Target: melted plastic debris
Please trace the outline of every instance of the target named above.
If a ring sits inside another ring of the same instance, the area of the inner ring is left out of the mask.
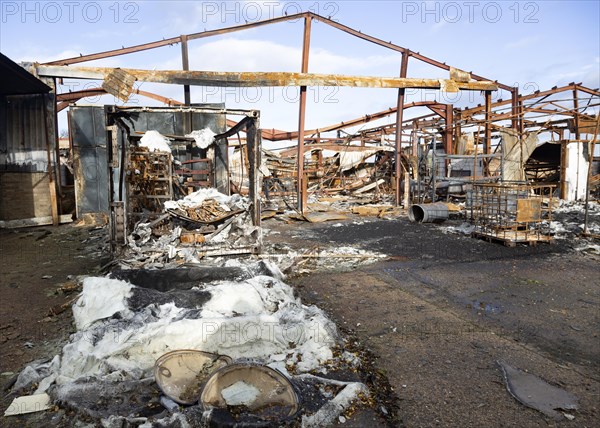
[[[39,382],[54,401],[83,415],[113,423],[124,421],[140,423],[156,415],[156,420],[175,420],[160,413],[168,412],[160,402],[160,394],[152,375],[155,359],[167,352],[178,349],[194,349],[228,355],[237,360],[248,359],[276,368],[301,383],[307,380],[296,375],[324,369],[335,361],[332,348],[338,341],[336,327],[318,307],[304,305],[296,298],[290,286],[271,276],[258,276],[242,281],[220,281],[190,289],[165,292],[134,286],[123,281],[105,278],[87,278],[83,291],[73,308],[77,313],[77,331],[52,362],[27,368],[22,376],[24,383]],[[336,400],[336,405],[327,407],[327,415],[342,408],[350,395],[355,399],[366,387],[353,386],[340,396],[320,398],[305,410],[305,415],[316,413],[327,400]],[[243,385],[235,385],[226,394],[232,402],[248,403],[252,397],[252,391]],[[181,410],[191,425],[204,418],[204,410],[193,411],[199,404]],[[323,410],[316,418],[320,421],[330,419]],[[118,401],[104,402],[102,397],[121,397]],[[101,311],[100,307],[110,306],[110,311]],[[183,298],[190,304],[182,305]]]
[[[186,196],[184,198],[177,201],[169,201],[165,202],[165,208],[190,207],[202,204],[206,199],[215,199],[225,210],[230,211],[236,209],[240,209],[244,210],[248,208],[248,200],[238,194],[235,194],[231,196],[224,195],[214,188],[208,188],[206,189],[201,189]]]
[[[555,238],[560,239],[570,239],[584,232],[585,210],[585,204],[581,202],[567,202],[561,201],[561,206],[553,210],[553,220],[550,226],[551,231],[555,234]],[[589,203],[588,218],[588,232],[592,234],[600,235],[600,204],[592,201]]]
[[[441,225],[442,232],[446,233],[450,233],[466,235],[470,236],[475,229],[475,225],[471,224],[467,222],[464,222],[457,226],[448,225],[442,226]]]
[[[161,134],[155,130],[150,130],[145,132],[144,136],[141,137],[140,142],[140,147],[145,147],[149,149],[149,151],[158,151],[171,153],[171,148],[169,144],[169,139]]]
[[[219,210],[225,214],[232,212],[233,216],[213,226],[214,232],[196,232],[203,235],[204,241],[193,245],[182,245],[182,233],[185,232],[184,227],[192,231],[197,225],[184,224],[180,227],[171,218],[168,232],[155,237],[150,222],[141,222],[137,224],[131,234],[127,237],[128,249],[120,259],[121,268],[147,268],[158,269],[179,267],[182,263],[197,264],[208,255],[212,256],[222,254],[242,254],[254,252],[262,243],[261,228],[252,224],[248,199],[237,194],[230,196],[225,195],[212,188],[199,190],[177,201],[166,201],[164,205],[165,209],[183,212],[187,209],[194,209],[200,207],[205,203],[218,204]]]
[[[131,315],[126,305],[127,298],[131,296],[132,285],[121,281],[113,280],[102,278],[89,277],[84,279],[83,284],[82,294],[73,308],[73,313],[76,325],[79,330],[82,330],[99,320],[110,317],[119,312],[124,312],[124,315]]]
[[[204,149],[208,148],[209,146],[213,144],[214,140],[215,133],[209,128],[205,128],[201,130],[195,130],[190,133],[185,135],[185,137],[189,137],[194,138],[197,147]]]

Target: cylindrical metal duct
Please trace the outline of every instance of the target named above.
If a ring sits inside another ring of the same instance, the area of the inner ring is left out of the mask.
[[[408,211],[409,219],[414,222],[425,223],[437,223],[442,222],[448,219],[449,213],[448,206],[444,203],[439,202],[428,204],[412,205]]]

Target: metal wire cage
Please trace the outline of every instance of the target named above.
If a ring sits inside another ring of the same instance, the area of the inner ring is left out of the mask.
[[[474,183],[470,199],[470,206],[471,216],[475,225],[475,234],[481,237],[496,239],[509,244],[514,244],[520,242],[534,244],[541,241],[547,242],[552,240],[551,231],[552,211],[555,200],[553,196],[556,185],[532,184],[525,182],[503,182],[501,183]]]

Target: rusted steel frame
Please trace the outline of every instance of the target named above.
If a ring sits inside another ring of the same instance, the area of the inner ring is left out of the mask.
[[[450,70],[450,66],[442,62],[433,59],[416,52],[412,52],[405,48],[369,35],[363,33],[350,27],[344,25],[337,22],[312,13],[310,14],[317,20],[356,37],[373,43],[402,53],[409,52],[411,56],[430,65],[446,70]],[[499,88],[506,90],[511,90],[513,87],[496,82]],[[476,80],[490,80],[483,77],[471,73],[471,77]]]
[[[66,65],[117,56],[153,49],[160,47],[177,44],[181,42],[181,37],[172,37],[172,38],[151,42],[143,44],[86,55],[81,55],[77,57],[68,58],[45,63],[47,65]],[[191,40],[218,35],[229,33],[271,24],[279,22],[293,20],[301,17],[306,16],[307,12],[291,15],[245,24],[220,29],[188,34],[186,39]]]
[[[456,109],[456,121],[453,120],[454,128],[454,137],[456,142],[458,143],[462,133],[461,125],[462,123],[461,109]],[[454,109],[453,112],[454,114]],[[454,147],[453,150],[454,152]]]
[[[103,88],[99,87],[97,88],[91,88],[86,90],[57,94],[56,98],[58,102],[59,101],[64,101],[73,102],[83,98],[97,96],[106,94],[106,92]],[[180,101],[158,95],[150,92],[144,91],[134,88],[132,91],[132,93],[138,94],[161,102],[170,106],[175,105],[184,105],[184,103]]]
[[[331,26],[354,36],[402,53],[409,50],[402,47],[362,33],[349,27],[311,12],[303,12],[297,14],[264,20],[220,29],[201,32],[184,35],[188,40],[192,40],[230,33],[300,18],[310,19],[314,18]],[[48,65],[67,65],[143,51],[165,46],[172,45],[182,42],[182,37],[180,36],[148,43],[92,54],[58,60],[46,63]],[[417,53],[411,53],[415,58],[429,64],[448,71],[451,67],[442,62],[438,61]],[[471,77],[476,80],[489,80],[485,78],[471,73]],[[499,83],[498,85],[501,89],[510,90],[509,86]]]
[[[445,121],[445,132],[444,137],[445,145],[444,143],[445,150],[447,154],[453,154],[453,108],[451,104],[447,104],[445,113],[444,117]],[[449,159],[446,159],[447,167],[448,165]]]
[[[361,130],[361,131],[354,134],[348,136],[347,139],[353,140],[363,135],[369,136],[369,134],[376,133],[382,134],[386,135],[395,134],[397,124],[393,123],[366,129]],[[404,119],[402,123],[411,123],[419,119],[424,119],[438,115],[435,113],[431,113],[426,115],[420,116],[416,118]],[[411,135],[409,134],[403,134],[406,135]],[[309,147],[308,145],[305,147]],[[312,147],[312,145],[309,146]]]
[[[82,98],[90,97],[94,96],[103,95],[107,93],[103,88],[97,87],[99,88],[91,88],[86,90],[76,91],[66,93],[56,94],[56,101],[76,101]]]
[[[538,99],[534,102],[528,105],[527,107],[531,107],[537,104],[538,104],[543,101],[547,98],[553,94],[547,94]]]
[[[194,33],[188,35],[188,40],[192,40],[225,34],[263,26],[297,19],[309,17],[312,13],[308,12],[300,12],[300,13],[263,20],[224,28]]]
[[[485,112],[484,135],[484,155],[489,155],[491,151],[491,133],[492,109],[491,92],[486,90],[484,94],[485,100]],[[484,177],[490,176],[489,165],[489,159],[483,159],[483,173]],[[515,88],[515,94],[518,89]]]
[[[182,69],[186,71],[189,70],[189,63],[188,50],[187,35],[181,35],[180,38],[181,42],[182,62]],[[189,85],[184,85],[184,101],[185,105],[191,105],[191,94]]]
[[[379,130],[385,130],[387,134],[392,133],[387,130],[394,131],[396,126],[395,123],[393,124],[388,124],[376,127],[365,129],[360,132],[366,133],[373,132]],[[438,116],[437,113],[429,113],[424,115],[413,118],[407,119],[403,119],[403,123],[407,123],[418,122],[419,120],[426,119],[433,117]],[[357,133],[349,137],[353,137],[359,134]]]
[[[305,209],[307,200],[307,194],[304,173],[304,147],[305,125],[306,104],[307,86],[303,84],[300,89],[298,128],[297,161],[297,196],[298,210],[303,214]],[[308,66],[310,47],[310,41],[312,17],[307,15],[304,22],[303,43],[302,50],[301,73],[308,73]]]
[[[385,146],[377,145],[379,146],[357,146],[349,145],[346,143],[316,143],[305,146],[305,151],[322,150],[342,151],[347,152],[363,152],[372,150],[383,151],[387,151]],[[297,152],[296,148],[289,148],[287,149],[277,150],[277,153],[283,157],[289,157],[294,156]]]
[[[247,137],[247,157],[249,165],[248,172],[248,176],[250,185],[249,190],[249,196],[251,203],[250,211],[254,226],[260,226],[261,218],[260,199],[260,193],[261,183],[258,182],[261,174],[257,174],[261,164],[261,137],[259,129],[258,117],[245,117],[240,123],[248,119],[246,131]]]
[[[135,77],[139,81],[172,84],[224,87],[260,87],[283,86],[345,86],[354,87],[439,89],[442,85],[440,79],[404,78],[365,76],[284,72],[224,72],[202,71],[161,70],[121,69]],[[38,65],[37,70],[38,76],[59,77],[99,80],[103,78],[114,69],[99,67],[75,67]],[[465,83],[452,81],[461,90],[497,90],[497,85],[492,82],[471,82]]]
[[[561,155],[560,164],[559,181],[560,185],[559,194],[560,199],[566,199],[567,195],[567,177],[566,173],[568,162],[568,157],[567,142],[563,141],[561,143]]]
[[[575,112],[574,120],[575,130],[575,139],[580,141],[579,122],[579,113],[578,115],[579,106],[578,93],[577,86],[573,86],[573,109]],[[575,200],[577,200],[579,195],[578,196],[579,185],[576,185]],[[577,176],[579,182],[579,161],[577,164]],[[592,162],[590,162],[589,165],[590,169],[592,166]],[[593,158],[593,153],[591,155]]]
[[[522,137],[524,133],[525,125],[524,111],[523,104],[523,100],[519,99],[517,105],[518,103],[518,119],[519,117],[518,123],[519,127],[518,128],[518,137],[521,145],[522,143]],[[520,152],[522,158],[523,155],[522,150],[522,146]],[[523,163],[522,161],[521,164]]]
[[[519,91],[518,87],[514,87],[511,92],[511,98],[509,101],[511,105],[512,120],[511,121],[511,127],[515,133],[519,130],[519,118],[518,103],[520,98]],[[499,101],[498,103],[495,103],[495,107],[502,105]],[[486,107],[487,109],[487,104]]]
[[[386,110],[367,115],[354,119],[327,126],[311,130],[305,130],[305,135],[327,132],[346,128],[365,123],[395,114],[397,111],[397,107],[391,107]],[[273,132],[269,131],[269,135],[273,138],[266,138],[273,141],[292,139],[297,138],[297,131],[285,131],[273,130]],[[416,102],[412,102],[404,105],[404,109],[423,106],[427,107],[434,106],[445,106],[442,104],[431,101],[420,101]]]
[[[65,101],[63,102],[57,103],[56,108],[56,113],[58,113],[60,112],[69,106],[71,102],[67,101]]]
[[[91,54],[85,55],[80,55],[79,57],[75,57],[63,59],[45,63],[45,65],[67,65],[100,59],[148,50],[169,45],[180,43],[180,37],[172,37],[174,38],[165,39],[158,41],[137,45],[129,47]]]
[[[553,110],[538,108],[528,109],[530,108],[525,107],[522,114],[529,113],[535,113],[548,114],[550,115],[555,114],[568,115],[568,113],[555,110]],[[506,120],[511,120],[515,118],[515,115],[511,112],[501,114],[493,113],[492,111],[491,119],[491,123]],[[486,121],[485,117],[478,119],[471,117],[469,122],[476,123],[485,123]],[[517,117],[519,116],[517,113]]]
[[[342,129],[386,117],[396,112],[396,108],[390,108],[387,110],[347,121],[311,130],[304,130],[305,134],[311,134],[322,133]],[[297,138],[298,134],[298,131],[278,131],[271,134],[274,141],[292,139]]]
[[[518,99],[522,101],[545,97],[570,90],[577,86],[578,90],[594,96],[600,96],[600,91],[584,87],[571,83],[571,84],[558,88],[557,87],[544,91],[540,91],[527,95],[518,95]],[[485,110],[485,106],[479,105],[478,106],[464,109],[462,111],[463,115],[475,114],[476,112]],[[493,108],[505,105],[511,105],[514,101],[511,96],[511,99],[499,101],[493,103]],[[512,93],[515,88],[511,88]]]
[[[441,117],[445,119],[446,114],[447,110],[447,105],[445,104],[439,104],[428,106],[428,108]]]
[[[574,111],[570,109],[566,110],[562,110],[556,109],[556,110],[540,107],[529,107],[525,106],[523,109],[524,113],[538,113],[552,115],[558,115],[569,116],[574,115]],[[560,106],[561,109],[564,109],[564,107]]]
[[[395,205],[400,206],[402,197],[400,188],[402,169],[400,158],[401,154],[402,132],[403,114],[404,108],[405,92],[405,88],[399,88],[397,99],[397,110],[395,127],[396,125],[395,148]],[[400,78],[405,78],[407,74],[408,61],[411,54],[410,51],[404,50],[402,54],[400,70]]]
[[[68,107],[73,102],[75,102],[82,98],[105,95],[106,91],[102,88],[92,88],[87,90],[77,91],[67,93],[57,94],[56,98],[57,104],[57,113]],[[168,98],[152,93],[134,88],[132,92],[161,102],[169,106],[182,105],[184,104],[182,102]],[[230,121],[234,124],[238,122]]]
[[[587,88],[587,87],[581,85],[581,83],[576,84],[572,83],[571,85],[579,91],[583,92],[589,95],[596,96],[600,96],[600,90],[596,89]]]

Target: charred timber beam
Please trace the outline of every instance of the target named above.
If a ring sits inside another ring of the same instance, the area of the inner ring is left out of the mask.
[[[138,81],[171,84],[224,87],[261,87],[284,86],[337,86],[383,88],[396,88],[439,89],[444,86],[464,90],[485,91],[498,90],[497,84],[490,81],[480,81],[460,82],[448,79],[399,78],[391,77],[358,76],[286,72],[227,72],[163,70],[122,69],[127,73],[135,76]],[[102,80],[114,69],[98,67],[76,67],[40,65],[36,67],[38,76]]]

